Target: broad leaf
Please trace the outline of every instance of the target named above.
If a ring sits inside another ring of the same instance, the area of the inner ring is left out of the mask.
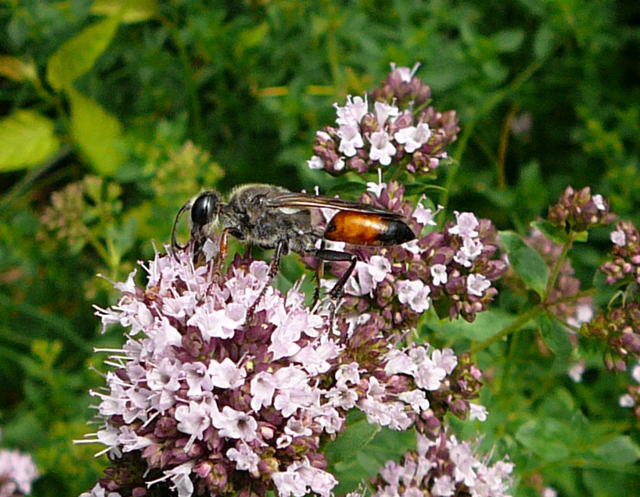
[[[500,241],[506,250],[508,254],[510,264],[514,270],[522,279],[528,287],[532,289],[541,296],[543,296],[546,286],[548,278],[548,269],[546,264],[540,255],[532,248],[525,243],[521,236],[514,232],[506,231],[500,231]]]
[[[157,8],[157,0],[95,0],[91,7],[90,12],[94,14],[113,16],[120,14],[122,15],[121,22],[130,23],[141,22],[151,18],[156,14]]]
[[[570,454],[570,450],[565,441],[571,427],[566,424],[554,419],[547,418],[532,420],[522,425],[516,432],[516,438],[528,451],[537,456],[542,461],[560,461],[567,458]]]
[[[594,453],[599,459],[604,460],[611,464],[628,465],[633,464],[640,459],[640,448],[630,437],[621,435],[609,440],[594,449]]]
[[[113,175],[123,160],[123,155],[119,147],[122,136],[122,126],[116,117],[109,113],[95,101],[81,94],[69,86],[68,93],[71,104],[71,129],[72,135],[80,149],[86,157],[95,172],[101,175]]]
[[[567,358],[571,352],[572,347],[568,337],[567,329],[561,325],[558,321],[547,314],[544,314],[538,317],[538,324],[545,344],[554,354],[560,358]]]
[[[413,430],[401,431],[396,431],[369,424],[363,413],[359,412],[353,412],[348,415],[347,428],[336,440],[328,444],[325,453],[330,465],[330,471],[339,480],[339,485],[334,489],[335,495],[343,495],[353,490],[361,483],[376,474],[386,461],[399,459],[408,449],[415,449],[415,434]]]
[[[60,143],[54,133],[54,123],[49,119],[34,111],[28,110],[19,110],[0,121],[0,172],[9,171],[32,167],[40,163],[56,152]]]
[[[59,90],[67,87],[76,79],[91,69],[97,59],[107,48],[115,33],[119,23],[119,17],[110,17],[86,28],[62,45],[49,59],[47,67],[47,80],[54,89]]]

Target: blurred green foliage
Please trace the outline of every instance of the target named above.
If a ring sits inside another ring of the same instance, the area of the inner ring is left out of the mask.
[[[42,475],[33,494],[40,496],[75,496],[94,484],[101,465],[90,456],[96,447],[70,445],[90,428],[87,389],[101,382],[88,368],[100,364],[90,348],[118,343],[117,336],[100,336],[90,304],[109,305],[111,284],[95,276],[122,280],[135,264],[168,241],[172,220],[179,206],[204,187],[228,188],[241,182],[273,182],[292,188],[331,187],[335,182],[305,167],[315,131],[335,118],[331,103],[365,91],[382,79],[390,62],[410,66],[421,61],[420,76],[432,86],[438,109],[457,109],[463,132],[451,152],[456,162],[441,174],[434,201],[491,218],[498,227],[526,233],[527,226],[566,185],[587,186],[611,199],[613,210],[638,222],[640,127],[640,86],[638,3],[619,0],[420,1],[250,0],[231,2],[128,0],[76,0],[53,2],[6,0],[0,2],[0,188],[0,363],[2,444],[33,452]],[[616,407],[626,379],[604,373],[594,353],[584,384],[571,383],[555,355],[540,360],[533,328],[512,338],[507,362],[493,365],[485,352],[477,358],[493,379],[483,401],[492,414],[485,425],[466,424],[460,431],[483,430],[483,447],[510,454],[518,469],[518,495],[535,495],[548,484],[564,495],[640,495],[638,436],[631,414]],[[483,341],[505,318],[505,311],[496,308],[473,324],[447,323],[432,327],[442,343]],[[580,275],[591,275],[601,258],[593,247],[604,246],[605,233],[592,239],[592,248],[578,248],[574,262]],[[356,464],[344,470],[353,478]],[[374,456],[361,465],[368,470]]]

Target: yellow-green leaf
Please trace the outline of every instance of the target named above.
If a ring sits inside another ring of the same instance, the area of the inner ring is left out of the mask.
[[[119,23],[120,17],[110,17],[86,28],[62,45],[49,59],[47,67],[47,80],[54,89],[59,90],[68,86],[76,79],[91,69],[97,59],[105,50],[113,38]]]
[[[153,17],[157,10],[157,0],[95,0],[92,5],[90,11],[94,14],[112,16],[122,14],[122,22],[129,23],[141,22],[149,19]]]
[[[54,122],[34,111],[28,110],[19,110],[0,121],[0,171],[11,171],[35,166],[51,156],[59,147],[59,142],[54,133]]]
[[[112,175],[123,161],[123,154],[120,148],[122,135],[122,127],[117,118],[108,112],[94,100],[81,94],[72,87],[68,87],[68,93],[71,105],[71,133],[75,141],[95,172],[101,175]]]
[[[32,61],[27,63],[13,56],[0,56],[0,75],[12,80],[19,82],[26,80],[34,80],[36,77],[36,71],[34,63]]]

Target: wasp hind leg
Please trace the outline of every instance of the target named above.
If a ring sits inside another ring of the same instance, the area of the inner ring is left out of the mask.
[[[335,300],[339,299],[343,293],[345,285],[355,269],[358,258],[356,255],[350,253],[320,248],[313,254],[321,260],[321,265],[323,265],[325,261],[332,262],[350,262],[349,266],[330,291],[329,295]],[[316,290],[319,294],[319,282]]]

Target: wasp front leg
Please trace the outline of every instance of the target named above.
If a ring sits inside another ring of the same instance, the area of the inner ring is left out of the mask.
[[[280,240],[276,245],[272,261],[271,262],[265,283],[258,296],[247,311],[245,323],[249,325],[251,321],[256,308],[264,296],[268,288],[271,284],[279,271],[281,256],[287,253],[288,250],[286,242]]]

